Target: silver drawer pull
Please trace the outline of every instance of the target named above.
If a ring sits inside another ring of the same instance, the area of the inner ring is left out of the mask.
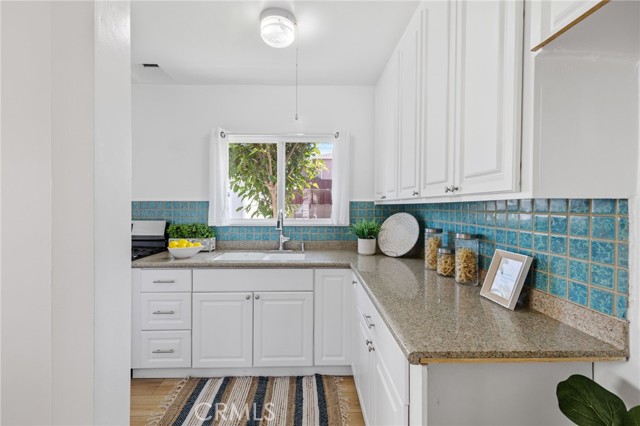
[[[175,283],[175,280],[154,280],[153,283],[158,284],[171,284]]]
[[[156,315],[171,315],[175,314],[175,311],[171,310],[172,311],[154,311],[153,314]]]
[[[363,315],[365,323],[369,329],[370,329],[376,325],[370,322],[371,316],[367,315]]]
[[[162,350],[158,349],[151,352],[154,354],[171,354],[175,352],[173,349],[166,350]]]

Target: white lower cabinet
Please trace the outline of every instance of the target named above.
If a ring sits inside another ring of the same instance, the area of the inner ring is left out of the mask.
[[[355,285],[355,323],[356,337],[353,341],[353,363],[354,379],[358,393],[361,407],[366,424],[372,426],[385,426],[408,425],[409,417],[408,362],[397,345],[360,283],[354,277]]]
[[[349,366],[351,362],[350,348],[351,344],[351,329],[353,305],[352,300],[352,274],[350,270],[338,269],[317,269],[315,275],[314,314],[315,318],[314,347],[314,364],[325,366]]]
[[[313,366],[313,292],[256,292],[254,296],[254,343],[253,366],[260,367]]]
[[[253,297],[251,292],[244,292],[240,293],[193,293],[193,367],[250,367],[252,363],[253,333]]]
[[[141,331],[141,368],[179,368],[191,366],[191,332],[182,330],[180,331]]]
[[[358,320],[357,315],[353,315],[356,317],[355,326],[356,331],[353,348],[353,364],[352,368],[356,387],[364,420],[367,425],[372,424],[370,419],[369,412],[371,408],[371,388],[372,364],[371,360],[373,356],[370,352],[368,342],[371,340],[362,323]]]

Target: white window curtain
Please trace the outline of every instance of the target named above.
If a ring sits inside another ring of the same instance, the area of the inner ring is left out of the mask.
[[[208,224],[211,226],[224,226],[229,225],[228,198],[228,144],[227,139],[222,137],[224,133],[223,129],[218,128],[217,130],[212,130],[210,145],[209,178],[209,211]]]
[[[339,136],[334,144],[334,155],[332,175],[332,198],[333,202],[331,220],[332,225],[349,225],[349,208],[351,180],[350,177],[350,141],[349,132],[344,131],[339,133]]]

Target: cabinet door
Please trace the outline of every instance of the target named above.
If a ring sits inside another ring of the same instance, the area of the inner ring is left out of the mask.
[[[385,130],[384,113],[387,108],[384,90],[384,85],[380,82],[375,86],[374,103],[374,116],[375,120],[374,131],[374,182],[375,200],[382,200],[386,199],[386,187],[385,150],[385,141],[383,135]]]
[[[313,362],[313,292],[260,292],[254,294],[254,366],[311,366]]]
[[[372,368],[371,361],[372,355],[368,348],[368,344],[370,337],[365,326],[359,318],[356,318],[356,335],[354,341],[354,379],[365,424],[372,425],[378,424],[373,421],[371,402],[371,386]]]
[[[370,385],[371,391],[370,401],[371,409],[371,417],[370,421],[372,425],[408,425],[408,405],[404,405],[395,397],[391,387],[391,381],[386,367],[383,361],[374,351],[372,356],[371,381]]]
[[[419,197],[421,124],[421,94],[422,84],[421,73],[423,53],[423,28],[426,11],[422,9],[421,13],[415,14],[399,43],[398,48],[399,74],[399,96],[398,167],[398,198],[404,198]]]
[[[242,293],[193,293],[193,367],[248,367],[252,365],[252,333],[253,301],[251,292]]]
[[[606,4],[610,0],[547,0],[532,3],[532,20],[531,49],[535,51],[541,48],[562,34],[594,12]]]
[[[378,191],[382,200],[390,200],[397,199],[397,178],[398,166],[397,162],[398,122],[398,54],[394,52],[388,62],[378,82],[376,90],[376,122],[375,149],[376,181],[382,186]]]
[[[522,48],[523,38],[523,1],[458,1],[457,6],[457,54],[456,148],[456,194],[467,194],[514,191],[519,187],[519,176]]]
[[[423,29],[427,34],[425,38],[426,52],[423,59],[424,69],[423,75],[424,81],[422,117],[424,121],[424,131],[421,174],[421,193],[422,197],[441,196],[449,193],[444,190],[453,185],[454,173],[454,122],[455,56],[455,2],[428,2],[424,11],[425,16]]]
[[[352,274],[350,270],[338,269],[339,270],[324,269],[315,271],[314,313],[315,317],[314,344],[314,365],[333,365],[346,366],[350,365],[350,333],[353,310],[352,301],[352,287],[351,280]]]

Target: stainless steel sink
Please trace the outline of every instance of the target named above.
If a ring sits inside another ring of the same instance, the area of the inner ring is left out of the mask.
[[[252,251],[236,251],[234,252],[227,252],[213,258],[212,261],[239,261],[258,262],[262,261],[266,262],[281,261],[300,261],[305,260],[305,252],[279,251],[258,252]]]

